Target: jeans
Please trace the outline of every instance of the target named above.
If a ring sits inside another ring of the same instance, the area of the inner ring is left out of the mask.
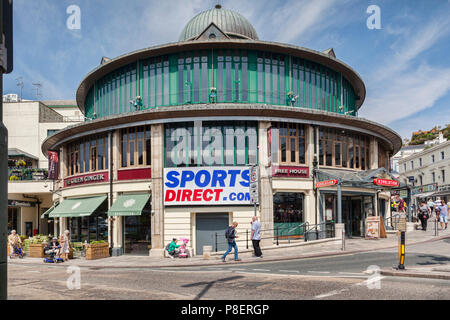
[[[238,258],[238,249],[235,241],[233,239],[233,241],[231,244],[230,242],[228,243],[229,247],[227,251],[226,251],[222,257],[222,259],[226,259],[225,258],[231,251],[234,247],[234,259],[237,260]]]

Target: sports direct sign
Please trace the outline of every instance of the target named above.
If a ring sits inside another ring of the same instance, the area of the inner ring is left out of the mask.
[[[164,168],[164,202],[165,206],[187,205],[250,205],[249,182],[249,167],[187,167],[185,168]]]

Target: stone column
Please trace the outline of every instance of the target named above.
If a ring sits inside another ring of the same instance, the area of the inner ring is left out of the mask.
[[[377,169],[379,165],[378,162],[378,143],[375,137],[370,139],[369,151],[370,169]]]
[[[272,123],[265,121],[259,121],[258,138],[259,144],[258,148],[259,152],[258,162],[259,168],[259,191],[260,189],[259,198],[259,205],[261,228],[263,230],[272,230],[270,231],[262,231],[261,234],[262,239],[261,244],[263,246],[269,246],[273,245],[273,241],[271,238],[267,238],[274,234],[273,227],[274,229],[273,216],[273,195],[271,178],[272,172],[271,161],[269,162],[268,144],[267,133],[268,127],[269,129]]]
[[[163,180],[164,158],[164,124],[157,124],[151,126],[151,164],[152,182],[151,180],[152,193],[151,226],[152,248],[150,251],[150,256],[163,257],[164,255],[164,216],[163,193]]]
[[[112,256],[118,256],[124,254],[122,234],[123,236],[122,223],[122,216],[112,217],[113,218],[109,222],[111,230],[111,224],[113,228],[113,233],[110,232],[113,238]],[[118,169],[120,166],[120,130],[116,130],[111,134],[113,135],[112,140],[111,149],[112,147],[112,177],[110,177],[114,183],[118,181]],[[119,195],[118,193],[113,191],[112,198],[113,196],[113,203],[116,201]],[[108,207],[110,204],[109,193],[108,195]]]

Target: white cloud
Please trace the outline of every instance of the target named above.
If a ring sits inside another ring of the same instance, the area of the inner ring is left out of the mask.
[[[375,121],[387,123],[407,117],[422,110],[433,106],[435,102],[448,93],[450,89],[450,68],[440,69],[423,65],[414,70],[402,73],[391,79],[386,81],[380,86],[366,99],[364,108],[361,112],[361,115]]]
[[[385,58],[380,68],[376,68],[367,82],[367,98],[359,115],[385,124],[389,124],[405,118],[435,105],[436,101],[447,95],[450,90],[450,68],[428,63],[423,59],[423,55],[431,48],[438,45],[444,39],[448,39],[450,32],[450,23],[445,15],[436,16],[425,25],[420,25],[409,32],[398,32],[398,39],[391,47],[392,53]],[[417,129],[412,126],[407,129],[412,131]]]

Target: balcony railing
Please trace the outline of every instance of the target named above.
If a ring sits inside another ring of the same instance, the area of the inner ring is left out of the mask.
[[[48,170],[46,169],[34,168],[23,168],[15,167],[11,168],[12,167],[8,168],[8,180],[12,182],[17,181],[39,181],[46,180],[48,176]]]

